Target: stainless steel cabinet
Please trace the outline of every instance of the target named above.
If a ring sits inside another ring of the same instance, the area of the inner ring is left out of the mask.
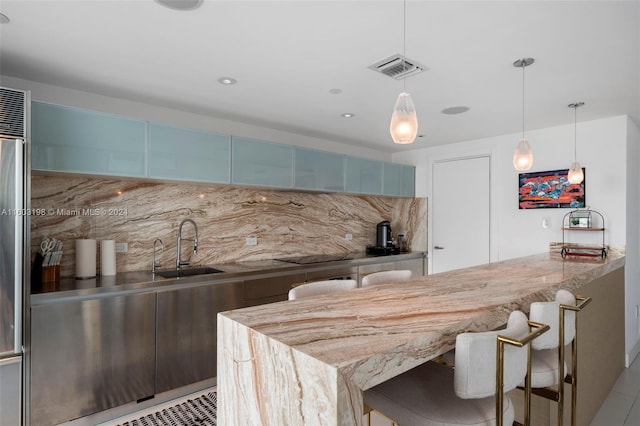
[[[22,365],[22,356],[7,358],[0,358],[0,425],[21,425],[21,405],[20,396],[22,389],[21,385]]]
[[[87,300],[45,304],[32,307],[31,362],[31,424],[41,426],[53,425],[147,397],[154,394],[155,335],[156,299],[155,291]]]
[[[216,367],[217,313],[240,307],[242,303],[242,289],[241,282],[206,284],[198,286],[157,292],[157,307],[156,394],[211,378],[216,377]]]
[[[307,275],[303,272],[293,274],[272,276],[246,280],[243,281],[243,307],[253,306],[287,300],[289,290],[297,284],[305,282]]]

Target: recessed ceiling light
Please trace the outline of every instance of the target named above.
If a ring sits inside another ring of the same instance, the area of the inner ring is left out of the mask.
[[[338,94],[342,93],[342,89],[336,88],[334,88],[329,90],[329,92],[332,94]]]
[[[10,22],[10,19],[4,14],[0,13],[0,24],[5,24]]]
[[[352,118],[356,115],[353,113],[344,113],[340,115],[342,116],[340,117],[347,118]]]
[[[203,0],[154,0],[158,3],[168,8],[175,10],[192,10],[198,8],[203,2]]]
[[[466,106],[456,106],[454,107],[447,108],[440,111],[444,114],[451,115],[460,114],[468,111],[470,108]]]
[[[218,82],[225,85],[233,85],[237,83],[237,80],[233,78],[229,77],[222,77],[218,79]]]

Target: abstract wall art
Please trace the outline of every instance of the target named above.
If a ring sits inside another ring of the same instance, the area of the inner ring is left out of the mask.
[[[586,206],[585,201],[585,183],[586,179],[579,184],[572,184],[567,180],[568,169],[557,170],[519,174],[519,209],[554,208],[583,208]]]

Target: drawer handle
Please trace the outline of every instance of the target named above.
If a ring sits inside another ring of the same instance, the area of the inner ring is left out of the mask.
[[[437,250],[442,250],[445,248],[441,246],[434,246],[434,249]]]

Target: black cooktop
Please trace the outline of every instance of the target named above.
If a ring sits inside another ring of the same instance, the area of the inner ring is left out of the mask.
[[[348,260],[353,258],[348,254],[342,255],[311,255],[294,257],[280,258],[274,259],[276,260],[290,263],[299,264],[310,264],[330,262],[335,261]]]
[[[399,254],[401,252],[400,247],[396,246],[366,246],[366,254],[369,255],[379,256]]]

